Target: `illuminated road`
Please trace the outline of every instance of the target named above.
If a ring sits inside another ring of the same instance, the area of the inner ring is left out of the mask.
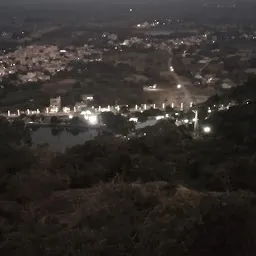
[[[183,93],[184,97],[183,96],[183,101],[186,106],[189,106],[191,102],[194,102],[193,98],[191,94],[187,88],[187,83],[178,76],[174,71],[170,71],[173,78],[174,78],[176,85],[181,85],[179,89]]]

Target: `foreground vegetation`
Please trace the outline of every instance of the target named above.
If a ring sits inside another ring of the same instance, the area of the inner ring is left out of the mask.
[[[17,147],[19,138],[16,129],[1,133],[0,167],[0,250],[2,255],[124,255],[216,255],[220,254],[233,255],[255,255],[256,243],[256,230],[254,214],[256,209],[256,183],[255,130],[251,121],[246,123],[242,133],[237,132],[226,134],[226,129],[220,129],[212,136],[196,140],[192,139],[190,133],[183,127],[176,127],[172,121],[162,121],[147,130],[147,136],[127,140],[111,137],[100,137],[83,145],[69,149],[65,154],[56,155],[43,146],[33,151],[22,146]],[[0,130],[6,131],[6,123],[1,121]]]
[[[106,136],[99,137],[82,145],[69,149],[63,154],[52,153],[45,145],[33,150],[24,146],[24,137],[29,140],[28,130],[23,127],[24,123],[18,122],[11,125],[4,119],[0,119],[0,237],[0,255],[47,255],[51,256],[108,255],[135,255],[160,256],[171,255],[180,256],[217,255],[254,256],[256,248],[256,225],[254,216],[256,209],[256,156],[255,152],[256,140],[256,104],[250,103],[237,106],[225,111],[213,113],[205,122],[212,127],[213,133],[201,138],[193,139],[189,130],[182,126],[178,127],[171,121],[161,121],[154,126],[145,128],[146,136],[125,139]]]

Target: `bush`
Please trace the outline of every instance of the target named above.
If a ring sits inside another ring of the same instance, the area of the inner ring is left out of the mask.
[[[176,189],[171,189],[163,183],[138,184],[102,184],[90,189],[61,192],[55,192],[45,200],[28,205],[26,210],[21,212],[21,217],[24,222],[17,227],[17,232],[8,235],[2,245],[2,253],[16,256],[15,252],[26,255],[37,253],[41,255],[85,255],[89,253],[93,255],[167,255],[201,255],[202,251],[206,255],[215,255],[224,252],[228,255],[254,255],[256,234],[254,224],[254,219],[251,214],[255,209],[255,201],[253,196],[244,192],[211,194],[196,192],[180,186]]]
[[[238,256],[243,255],[254,256],[256,248],[255,202],[255,155],[254,142],[250,136],[245,139],[211,137],[193,141],[187,129],[175,126],[172,121],[162,121],[146,129],[147,136],[124,139],[100,136],[94,140],[67,150],[64,154],[51,153],[46,146],[31,150],[8,145],[8,140],[1,144],[0,158],[1,162],[0,185],[0,231],[1,237],[0,246],[2,255],[75,255],[160,255],[194,256],[203,255],[215,256],[221,254]],[[2,126],[8,131],[9,123],[3,120]]]

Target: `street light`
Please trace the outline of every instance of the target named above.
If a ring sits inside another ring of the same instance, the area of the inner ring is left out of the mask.
[[[181,84],[178,84],[177,87],[179,90],[181,88]]]
[[[98,123],[98,119],[97,115],[90,115],[89,117],[88,115],[88,120],[91,125],[96,125]]]
[[[205,126],[203,129],[204,133],[210,133],[211,132],[211,128],[209,126]]]

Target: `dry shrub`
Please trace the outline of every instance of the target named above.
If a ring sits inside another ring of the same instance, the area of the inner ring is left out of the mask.
[[[59,190],[67,189],[69,186],[69,177],[63,174],[59,173],[51,173],[50,171],[41,169],[33,169],[21,172],[11,177],[8,183],[7,190],[6,192],[8,197],[12,199],[24,201],[25,202],[43,198],[49,195],[52,191]]]
[[[2,250],[10,255],[15,255],[16,251],[23,255],[78,255],[145,255],[149,256],[180,255],[217,255],[223,252],[228,255],[254,255],[256,236],[255,232],[256,228],[253,216],[255,211],[255,200],[253,195],[242,192],[232,193],[201,193],[182,187],[175,189],[170,188],[167,183],[133,184],[102,184],[92,188],[67,191],[54,192],[51,196],[40,202],[32,203],[36,213],[31,214],[31,220],[27,216],[25,224],[19,226],[19,231],[8,236],[2,246]]]

